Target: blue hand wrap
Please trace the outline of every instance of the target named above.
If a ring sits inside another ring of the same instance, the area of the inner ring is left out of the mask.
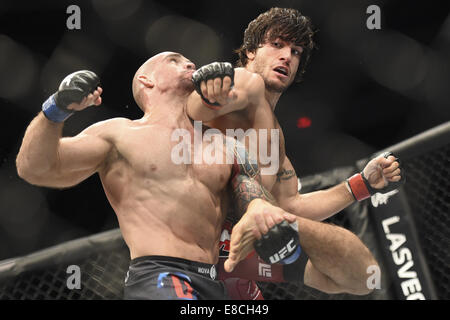
[[[55,102],[54,97],[52,94],[42,105],[42,110],[47,119],[48,119],[54,122],[59,123],[64,121],[71,116],[74,112],[74,111],[65,110],[58,107]]]
[[[290,264],[296,261],[300,256],[302,251],[300,245],[299,243],[295,252],[288,257],[278,262],[281,264]]]

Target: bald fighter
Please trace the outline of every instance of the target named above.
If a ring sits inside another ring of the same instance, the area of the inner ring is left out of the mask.
[[[131,262],[125,287],[125,299],[223,299],[228,297],[222,283],[216,280],[215,263],[217,263],[219,238],[228,202],[228,188],[230,179],[240,179],[236,185],[245,180],[238,171],[233,173],[233,166],[220,164],[176,164],[171,160],[172,150],[176,143],[171,138],[174,129],[182,129],[194,137],[194,127],[185,110],[187,98],[193,90],[191,78],[195,68],[194,64],[179,54],[167,52],[153,57],[141,66],[134,77],[132,87],[135,101],[145,114],[141,119],[135,120],[116,118],[93,124],[74,137],[62,137],[63,122],[73,114],[93,105],[100,105],[102,89],[97,76],[89,71],[81,71],[70,75],[63,80],[58,91],[44,103],[43,109],[27,128],[17,159],[18,175],[33,185],[60,188],[66,188],[76,185],[93,174],[98,173],[106,195],[117,216],[121,231],[130,251]]]

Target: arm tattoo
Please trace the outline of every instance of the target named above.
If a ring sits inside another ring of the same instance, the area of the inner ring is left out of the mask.
[[[296,176],[296,174],[294,170],[287,170],[283,168],[280,172],[277,173],[277,182],[280,182],[282,180],[287,180],[291,179],[291,178]]]
[[[275,200],[271,194],[262,186],[259,165],[250,159],[244,146],[240,145],[234,148],[235,161],[233,168],[231,183],[232,193],[236,208],[236,212],[239,218],[245,213],[250,202],[255,199],[263,199],[275,205]]]
[[[275,200],[271,194],[255,179],[246,176],[241,174],[237,174],[239,175],[235,175],[232,181],[232,185],[233,197],[235,201],[236,211],[239,217],[245,213],[250,202],[255,199],[262,199],[274,204]]]

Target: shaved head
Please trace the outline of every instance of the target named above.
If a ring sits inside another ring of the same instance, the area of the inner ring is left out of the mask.
[[[132,88],[133,96],[136,102],[141,109],[143,109],[141,105],[142,103],[142,99],[140,94],[143,88],[145,87],[138,79],[139,76],[143,76],[150,77],[152,73],[155,63],[162,59],[164,55],[170,54],[172,52],[163,52],[152,57],[142,64],[136,72],[133,78],[132,83]]]
[[[165,94],[168,90],[171,92],[179,92],[174,94],[184,94],[190,91],[191,93],[194,89],[191,79],[192,72],[195,71],[195,65],[181,54],[173,52],[162,52],[152,57],[143,63],[136,72],[133,78],[132,85],[133,96],[140,109],[145,112],[146,105],[154,104],[155,98],[150,99],[150,95],[156,94],[157,92]],[[158,90],[149,90],[156,88]]]

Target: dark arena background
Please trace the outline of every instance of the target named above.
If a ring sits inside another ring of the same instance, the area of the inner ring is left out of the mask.
[[[95,122],[114,117],[137,119],[142,115],[131,95],[131,80],[138,67],[151,56],[162,51],[178,51],[200,66],[215,61],[237,61],[233,50],[240,46],[244,30],[250,21],[271,7],[294,7],[311,18],[317,32],[315,38],[318,48],[314,51],[303,82],[292,85],[280,100],[275,112],[284,131],[287,152],[301,181],[301,193],[333,186],[361,169],[370,158],[384,150],[394,150],[403,162],[407,182],[396,194],[378,195],[349,207],[328,220],[356,233],[375,255],[381,266],[381,286],[368,296],[329,295],[299,284],[259,283],[265,299],[366,299],[389,300],[420,299],[450,300],[450,14],[448,1],[324,1],[317,0],[279,1],[252,0],[242,1],[196,1],[188,2],[129,0],[55,1],[6,1],[0,3],[0,299],[122,299],[123,284],[129,261],[129,254],[120,234],[116,217],[105,196],[99,178],[95,175],[73,188],[61,190],[33,186],[18,178],[14,162],[26,127],[41,109],[41,105],[56,89],[65,75],[81,69],[90,69],[100,76],[104,91],[102,105],[76,114],[66,122],[63,135],[72,136]],[[81,288],[68,289],[68,266],[79,266],[81,273]],[[368,29],[367,22],[371,15],[366,11],[371,4],[380,7],[380,29]],[[69,29],[67,23],[72,13],[66,9],[74,4],[81,10],[80,29]],[[401,248],[392,248],[393,234],[406,238]],[[408,259],[399,263],[397,250],[409,250]]]

